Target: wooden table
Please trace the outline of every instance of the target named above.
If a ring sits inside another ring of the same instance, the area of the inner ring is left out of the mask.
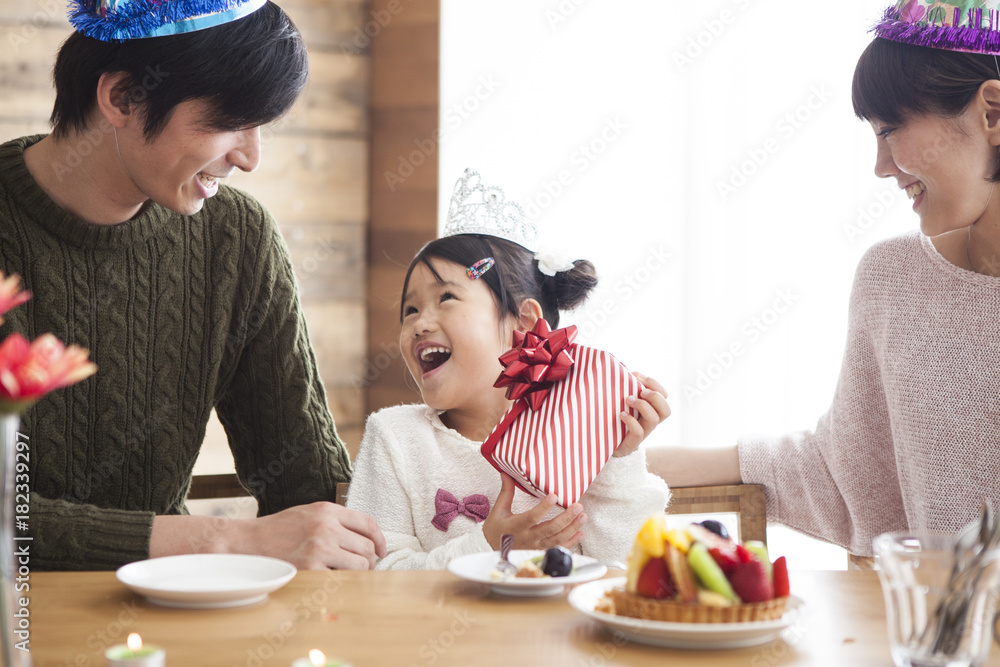
[[[117,582],[113,573],[31,573],[30,638],[34,667],[105,666],[104,648],[123,641],[129,632],[138,632],[145,641],[165,646],[168,665],[175,667],[240,667],[287,666],[314,647],[358,666],[379,665],[406,667],[473,665],[598,667],[605,665],[734,665],[756,667],[791,665],[892,666],[886,636],[884,606],[875,572],[792,572],[792,592],[806,602],[800,617],[779,640],[755,648],[705,651],[668,650],[624,642],[569,606],[565,594],[543,599],[509,599],[491,594],[486,586],[465,581],[445,572],[330,572],[300,572],[290,583],[256,606],[226,610],[177,610],[152,606]],[[1000,665],[1000,649],[994,648],[989,665]]]

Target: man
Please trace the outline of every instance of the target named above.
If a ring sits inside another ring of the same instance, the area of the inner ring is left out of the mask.
[[[309,341],[286,248],[270,215],[253,199],[218,182],[236,170],[253,171],[260,159],[259,127],[285,114],[302,90],[308,71],[301,35],[280,8],[262,0],[204,0],[199,3],[83,0],[71,18],[77,30],[60,49],[54,73],[57,92],[51,135],[20,138],[0,146],[0,271],[19,274],[34,298],[8,315],[0,335],[17,330],[32,338],[45,331],[88,348],[100,371],[85,382],[46,397],[25,414],[22,425],[31,445],[31,565],[38,569],[110,569],[137,559],[183,553],[253,553],[287,559],[301,568],[368,568],[384,550],[384,539],[372,517],[333,504],[336,482],[350,480],[350,461],[334,427]],[[250,521],[188,516],[183,501],[213,407],[226,429],[239,477],[259,501],[261,516]]]

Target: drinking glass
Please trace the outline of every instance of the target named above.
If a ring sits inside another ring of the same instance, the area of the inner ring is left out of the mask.
[[[1000,548],[984,549],[981,544],[953,535],[909,532],[882,534],[874,542],[878,573],[885,600],[889,642],[893,661],[897,667],[972,667],[986,662],[992,645],[994,616],[1000,591]]]

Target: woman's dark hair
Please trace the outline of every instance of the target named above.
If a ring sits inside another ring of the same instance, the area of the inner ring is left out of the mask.
[[[876,37],[858,59],[852,85],[852,100],[855,113],[861,120],[875,120],[891,125],[901,124],[911,116],[930,113],[953,119],[965,110],[984,81],[1000,78],[995,57],[906,44]],[[994,170],[992,180],[1000,183],[1000,163]]]
[[[54,135],[65,137],[71,130],[84,131],[96,102],[96,91],[100,76],[105,73],[123,72],[128,75],[122,86],[128,102],[143,113],[145,140],[152,140],[165,128],[176,105],[189,100],[206,100],[210,106],[202,124],[209,130],[234,130],[255,127],[275,120],[288,111],[304,87],[308,73],[307,55],[301,36],[289,17],[278,6],[268,2],[260,9],[241,19],[203,30],[175,35],[130,40],[120,43],[103,42],[76,32],[69,37],[59,51],[54,70],[56,100],[51,118]]]
[[[560,310],[568,310],[582,304],[598,282],[594,265],[589,260],[576,260],[572,269],[549,276],[542,273],[532,253],[518,244],[493,236],[474,234],[460,234],[440,238],[425,245],[417,254],[409,265],[404,282],[402,294],[406,294],[411,274],[418,263],[425,265],[438,280],[443,280],[431,263],[431,259],[442,259],[467,268],[486,257],[493,257],[496,264],[477,279],[485,282],[493,294],[501,318],[508,314],[519,318],[520,305],[526,299],[535,299],[541,305],[544,317],[553,328],[558,327]],[[403,316],[401,305],[401,321]]]

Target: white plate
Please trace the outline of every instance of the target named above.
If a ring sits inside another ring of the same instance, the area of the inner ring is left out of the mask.
[[[582,574],[571,574],[565,577],[523,578],[512,577],[502,580],[496,580],[491,575],[499,558],[499,552],[485,552],[458,557],[449,563],[448,570],[458,576],[471,581],[489,584],[493,592],[504,595],[533,597],[557,594],[563,591],[565,585],[587,582],[602,577],[607,572],[607,568],[601,565],[590,567]],[[542,554],[544,550],[512,550],[509,559],[516,566],[524,561]],[[593,558],[573,554],[573,568],[597,562]]]
[[[295,576],[297,569],[291,564],[278,559],[250,555],[205,554],[171,556],[134,562],[121,567],[115,572],[118,580],[153,603],[164,606],[184,608],[222,608],[249,605],[266,599],[268,593],[282,587]]]
[[[802,604],[801,600],[793,596],[789,598],[785,614],[779,620],[730,623],[688,623],[653,621],[615,615],[595,610],[595,606],[607,590],[616,587],[624,587],[625,578],[614,578],[594,582],[576,587],[568,597],[569,603],[581,612],[627,638],[640,643],[663,647],[690,649],[716,649],[748,647],[766,643],[778,637],[791,623],[797,614],[794,610]]]

